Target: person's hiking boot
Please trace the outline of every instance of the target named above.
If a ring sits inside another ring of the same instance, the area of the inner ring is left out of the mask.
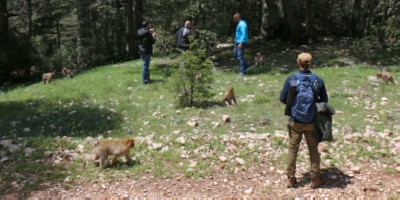
[[[297,182],[297,181],[295,177],[289,177],[287,183],[287,188],[294,188],[296,186]]]
[[[312,178],[310,186],[311,189],[315,189],[318,188],[325,183],[320,177],[316,177],[318,178]]]

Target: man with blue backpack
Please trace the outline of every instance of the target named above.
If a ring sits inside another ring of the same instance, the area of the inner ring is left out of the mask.
[[[289,138],[288,161],[287,171],[288,179],[288,189],[297,186],[297,181],[295,176],[296,170],[296,163],[297,155],[303,135],[305,136],[309,151],[311,164],[310,174],[312,179],[310,186],[313,189],[317,188],[324,183],[320,176],[320,154],[318,151],[319,138],[314,135],[313,132],[315,126],[314,121],[317,114],[316,102],[328,102],[328,97],[325,86],[324,81],[315,74],[311,72],[311,66],[312,56],[308,53],[302,53],[298,55],[297,62],[299,71],[287,79],[280,96],[280,101],[286,105],[285,114],[290,117],[288,126],[289,130]]]

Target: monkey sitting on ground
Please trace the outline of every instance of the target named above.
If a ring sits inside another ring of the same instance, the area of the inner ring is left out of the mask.
[[[377,75],[376,73],[377,79],[382,78],[385,82],[387,85],[389,81],[393,83],[394,85],[395,83],[393,77],[391,74],[392,73],[386,72],[380,71],[382,72],[378,72]]]
[[[263,64],[264,60],[264,56],[259,52],[257,52],[255,58],[254,57],[255,63],[255,67],[260,66]]]
[[[123,156],[127,159],[128,164],[131,164],[133,161],[130,156],[130,151],[134,146],[134,141],[131,137],[126,139],[112,139],[108,140],[96,141],[94,144],[93,154],[95,155],[95,160],[101,159],[100,160],[100,168],[105,168],[109,165],[108,164],[109,159],[110,159],[110,163],[109,164],[112,165],[116,162],[118,157]]]
[[[48,83],[52,82],[55,78],[56,72],[56,70],[52,71],[54,72],[45,73],[42,75],[43,83]]]
[[[233,87],[229,87],[225,92],[224,96],[222,100],[222,104],[229,105],[235,105],[237,104],[236,99],[234,93],[234,89]]]
[[[66,78],[73,78],[74,74],[73,70],[68,69],[65,67],[64,67],[61,72],[62,76]]]

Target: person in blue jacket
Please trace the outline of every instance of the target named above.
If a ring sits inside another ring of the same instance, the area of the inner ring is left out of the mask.
[[[288,126],[289,130],[289,144],[287,162],[287,174],[288,178],[287,187],[289,188],[296,187],[297,181],[295,176],[296,172],[296,162],[300,144],[304,135],[309,149],[311,168],[310,166],[311,182],[310,187],[313,189],[317,188],[324,184],[325,181],[320,178],[320,154],[318,151],[319,138],[314,135],[313,132],[315,126],[314,121],[317,113],[316,102],[328,102],[328,97],[324,81],[311,71],[312,65],[312,56],[308,53],[302,53],[298,55],[297,62],[299,71],[287,78],[280,95],[280,101],[286,105],[288,109],[285,109],[285,115],[289,115],[290,119]]]
[[[244,75],[245,74],[248,67],[246,63],[244,58],[244,54],[246,46],[248,43],[248,28],[246,20],[242,20],[240,13],[236,13],[233,17],[234,21],[238,24],[236,29],[235,36],[234,53],[233,51],[234,57],[238,59],[240,64],[240,75]]]

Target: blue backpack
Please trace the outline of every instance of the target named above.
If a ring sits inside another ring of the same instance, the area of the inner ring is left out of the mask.
[[[307,123],[311,123],[315,117],[317,112],[317,108],[315,102],[313,89],[316,85],[317,79],[317,75],[313,74],[306,74],[296,73],[295,76],[297,79],[297,93],[295,97],[294,96],[294,101],[291,108],[292,117],[300,122]]]

